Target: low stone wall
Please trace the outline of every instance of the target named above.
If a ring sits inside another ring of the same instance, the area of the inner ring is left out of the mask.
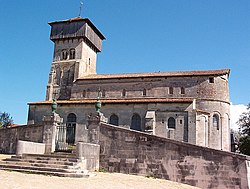
[[[18,140],[17,145],[16,155],[21,156],[23,154],[44,154],[45,152],[45,144],[41,143],[37,143],[33,142],[25,141]]]
[[[241,155],[231,153],[198,146],[169,139],[146,134],[141,132],[133,131],[101,123],[98,127],[89,125],[89,133],[93,135],[92,138],[98,138],[98,142],[101,146],[100,153],[100,169],[101,169],[111,172],[117,172],[129,174],[135,174],[166,179],[191,185],[203,188],[248,188],[247,167],[249,164],[248,157]]]
[[[12,128],[0,129],[0,153],[14,154],[16,153],[17,141],[19,140],[35,142],[42,143],[43,141],[43,126],[41,125],[28,125],[30,126],[25,125],[24,126],[20,126]]]
[[[97,144],[92,144],[88,143],[78,142],[77,145],[76,153],[78,158],[82,161],[82,165],[84,170],[93,171],[98,171],[99,169],[99,164],[100,146]]]

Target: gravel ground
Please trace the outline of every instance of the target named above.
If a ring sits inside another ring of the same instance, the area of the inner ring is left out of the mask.
[[[72,188],[77,189],[164,189],[195,189],[195,187],[174,182],[160,179],[148,178],[141,176],[128,175],[124,174],[116,173],[105,173],[97,172],[96,175],[89,178],[64,178],[60,177],[30,174],[8,171],[4,171],[0,170],[1,185],[0,188],[3,189],[64,189],[68,189]],[[0,155],[0,160],[9,156],[4,155]]]

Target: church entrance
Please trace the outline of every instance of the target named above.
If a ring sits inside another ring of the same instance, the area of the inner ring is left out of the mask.
[[[56,145],[55,150],[58,151],[69,151],[69,145],[74,145],[75,143],[75,139],[76,121],[76,115],[72,113],[70,113],[67,118],[67,120],[66,124],[60,124],[57,126],[56,137]]]
[[[75,141],[75,137],[76,123],[76,115],[72,113],[70,113],[67,118],[66,127],[66,142],[70,145],[74,145]]]

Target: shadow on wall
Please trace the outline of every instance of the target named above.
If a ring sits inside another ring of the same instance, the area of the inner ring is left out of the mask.
[[[99,143],[101,147],[100,156],[100,169],[112,172],[116,172],[149,176],[166,179],[191,185],[203,188],[234,188],[238,186],[240,188],[248,188],[247,167],[247,157],[245,156],[223,151],[216,150],[176,141],[169,139],[143,133],[110,125],[109,124],[101,123],[99,129],[95,125],[95,131],[99,132]],[[92,126],[90,124],[89,129],[89,133],[91,133]]]
[[[16,152],[17,141],[20,140],[36,142],[41,143],[43,142],[43,130],[44,126],[42,125],[32,125],[28,126],[26,125],[22,125],[24,126],[20,126],[12,128],[0,129],[0,153],[13,154],[17,153]]]

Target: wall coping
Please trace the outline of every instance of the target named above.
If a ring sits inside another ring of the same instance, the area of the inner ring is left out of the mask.
[[[0,133],[3,129],[3,131],[7,129],[16,129],[24,127],[41,127],[44,125],[36,124],[32,125],[34,124],[30,125],[20,125],[13,127],[9,127],[0,129]]]

